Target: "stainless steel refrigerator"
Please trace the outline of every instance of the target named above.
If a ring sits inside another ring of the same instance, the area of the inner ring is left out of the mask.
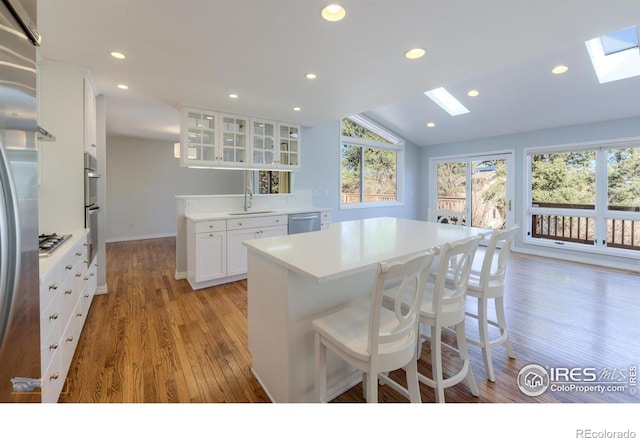
[[[35,20],[35,1],[2,0],[0,4],[0,402],[41,402],[38,385],[41,374],[40,361],[38,218],[38,170],[36,140],[37,136],[36,77],[36,45],[40,43],[37,30],[28,17],[29,12]]]

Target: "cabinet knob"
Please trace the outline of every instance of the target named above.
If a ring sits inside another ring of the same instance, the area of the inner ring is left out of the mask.
[[[65,268],[66,270],[70,270],[74,267],[71,265],[66,265]]]
[[[65,291],[65,295],[71,295],[73,291],[70,289],[66,290]]]
[[[90,295],[86,294],[85,293],[84,298],[89,298],[89,296]]]
[[[58,348],[58,344],[56,343],[54,343],[50,345],[49,348],[50,350],[54,350]]]
[[[76,252],[75,254],[76,256],[80,256],[83,254],[80,252]]]
[[[49,286],[49,290],[56,290],[58,289],[58,285],[56,284],[52,284]]]
[[[79,278],[79,276],[80,278],[82,274],[80,273],[76,273],[76,275],[75,276]]]
[[[82,317],[83,314],[80,312],[75,315],[78,317]]]
[[[49,381],[53,380],[57,380],[59,378],[59,374],[57,373],[55,373],[51,375],[49,379],[51,380]]]
[[[59,313],[55,313],[51,315],[50,315],[49,319],[52,320],[57,320],[59,315],[57,314]]]
[[[66,342],[72,342],[74,340],[73,336],[69,336],[66,340]]]

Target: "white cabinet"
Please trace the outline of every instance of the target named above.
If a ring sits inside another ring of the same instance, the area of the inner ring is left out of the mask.
[[[252,163],[257,166],[264,169],[276,168],[276,162],[277,152],[276,148],[277,140],[277,122],[260,119],[251,119],[252,157]]]
[[[321,230],[326,230],[328,229],[331,222],[331,212],[329,211],[322,211],[321,214]]]
[[[242,243],[245,240],[264,238],[287,235],[287,215],[278,215],[276,216],[269,216],[227,220],[227,264],[229,276],[247,274],[247,254],[246,249]]]
[[[279,169],[288,170],[296,170],[300,168],[300,126],[282,123],[278,123],[278,156],[277,163]]]
[[[226,277],[226,222],[222,220],[197,222],[187,221],[187,278],[193,289],[204,287],[202,283]]]
[[[88,73],[84,79],[84,151],[96,156],[97,141],[96,122],[96,94],[94,85],[90,75]]]
[[[83,235],[59,260],[40,280],[40,326],[42,385],[42,402],[57,402],[64,385],[73,356],[78,343],[90,304],[90,298],[95,294],[95,283],[90,283],[91,267],[87,267],[87,256],[86,235]]]
[[[220,130],[221,136],[220,147],[221,151],[220,158],[220,164],[224,166],[228,165],[235,166],[247,166],[249,163],[249,150],[248,146],[249,128],[249,120],[247,117],[231,114],[220,114],[221,129]]]
[[[244,116],[188,107],[183,107],[181,113],[181,148],[180,161],[182,167],[235,168],[274,169],[287,171],[298,170],[300,166],[300,127],[296,125]]]
[[[181,115],[181,165],[209,166],[215,165],[219,162],[218,141],[218,113],[209,111],[192,108],[183,108]]]

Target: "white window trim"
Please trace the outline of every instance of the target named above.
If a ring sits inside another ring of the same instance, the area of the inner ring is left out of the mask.
[[[602,244],[602,238],[606,238],[606,219],[615,218],[634,220],[640,220],[640,212],[613,212],[599,206],[606,205],[606,199],[600,199],[607,195],[596,191],[595,210],[569,209],[559,209],[536,207],[532,207],[531,190],[531,156],[537,154],[595,150],[597,154],[603,154],[605,150],[637,146],[640,141],[640,137],[623,138],[589,142],[523,148],[522,173],[525,177],[523,188],[522,218],[525,225],[523,229],[523,243],[526,244],[549,248],[634,259],[640,259],[640,254],[636,251],[611,247]],[[548,239],[533,238],[530,234],[531,228],[531,216],[536,213],[541,214],[556,214],[562,216],[576,216],[596,218],[596,241],[593,245],[589,245]],[[601,164],[596,167],[596,181],[606,177],[606,160],[596,159]]]
[[[340,135],[340,143],[338,150],[340,166],[340,174],[339,189],[338,193],[342,194],[342,145],[346,143],[355,146],[391,150],[396,152],[396,201],[380,202],[365,202],[342,204],[342,195],[339,204],[341,210],[368,208],[393,207],[404,205],[405,165],[405,140],[397,136],[361,115],[353,115],[346,118],[391,142],[389,143],[383,143],[370,140],[354,138]],[[340,121],[340,134],[342,133],[342,121]]]

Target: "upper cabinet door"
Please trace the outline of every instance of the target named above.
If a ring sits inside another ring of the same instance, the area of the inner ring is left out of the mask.
[[[276,148],[277,136],[276,134],[277,126],[276,122],[272,121],[256,119],[251,119],[252,151],[252,164],[265,169],[276,167],[276,163],[277,153]]]
[[[249,127],[249,118],[244,116],[229,114],[220,114],[221,127],[220,129],[221,133],[220,148],[221,150],[219,164],[225,165],[245,167],[249,165],[248,149]]]
[[[282,169],[295,170],[300,168],[300,126],[282,123],[278,123],[278,167]]]
[[[212,166],[217,164],[219,160],[218,143],[217,136],[219,115],[215,112],[190,108],[184,108],[182,112],[181,135],[181,151],[180,158],[182,166],[192,165],[197,166]]]

